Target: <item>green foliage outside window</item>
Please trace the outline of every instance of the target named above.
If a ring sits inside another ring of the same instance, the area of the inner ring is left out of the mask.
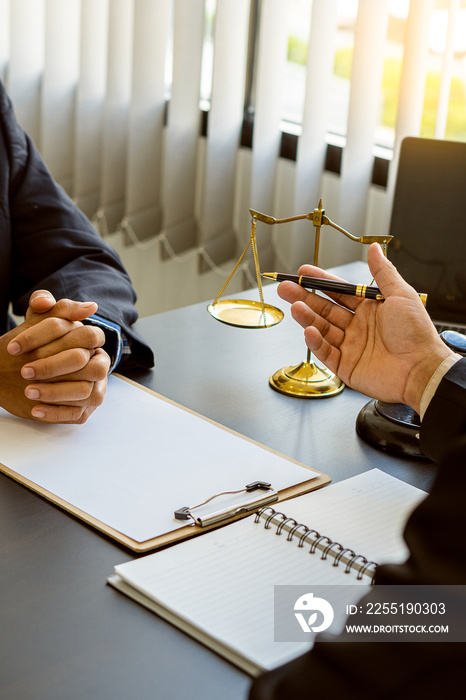
[[[382,83],[383,105],[381,119],[382,126],[395,128],[398,103],[398,94],[401,75],[402,59],[394,57],[385,58]],[[466,141],[466,83],[458,76],[453,74],[450,90],[449,105],[446,132],[446,139]],[[426,79],[425,94],[421,130],[421,137],[430,138],[434,136],[440,81],[440,73],[429,70]],[[352,48],[337,50],[335,55],[334,74],[350,80],[352,59]]]
[[[293,36],[290,36],[288,42],[288,61],[294,62],[299,64],[306,65],[307,55],[307,42]]]
[[[394,57],[386,57],[384,64],[383,77],[382,82],[383,104],[380,122],[384,127],[395,128],[398,103],[398,95],[402,65],[402,59]],[[447,139],[466,141],[466,83],[457,75],[453,75],[451,83],[446,134]],[[421,136],[429,138],[434,136],[436,116],[440,82],[440,73],[429,70],[427,74],[423,114],[421,128]],[[343,48],[336,51],[334,65],[334,75],[350,80],[353,52],[353,48]],[[305,65],[307,48],[306,43],[294,37],[290,37],[288,48],[288,60],[297,62]]]

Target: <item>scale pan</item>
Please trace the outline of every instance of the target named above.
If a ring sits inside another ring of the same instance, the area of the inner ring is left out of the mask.
[[[234,299],[230,300],[226,299],[208,305],[207,310],[216,320],[229,325],[245,328],[266,328],[277,324],[283,319],[284,314],[281,310],[274,306],[256,301]]]

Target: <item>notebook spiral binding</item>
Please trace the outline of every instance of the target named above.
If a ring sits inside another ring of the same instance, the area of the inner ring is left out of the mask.
[[[364,556],[355,552],[351,549],[344,547],[339,543],[295,520],[276,510],[270,506],[266,506],[257,512],[254,519],[254,523],[259,523],[261,519],[264,520],[264,529],[270,529],[273,523],[276,527],[275,535],[281,536],[283,530],[288,531],[287,541],[292,541],[295,535],[299,536],[298,547],[304,547],[305,542],[310,545],[309,554],[315,554],[318,549],[321,553],[321,559],[325,561],[329,555],[334,560],[332,565],[338,567],[340,563],[345,565],[344,573],[348,574],[353,570],[357,571],[357,579],[361,580],[365,574],[370,579],[372,585],[375,572],[376,562],[370,561]],[[302,529],[301,535],[297,532]]]

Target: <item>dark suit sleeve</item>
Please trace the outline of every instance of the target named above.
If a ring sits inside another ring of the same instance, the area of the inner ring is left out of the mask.
[[[313,649],[305,655],[258,678],[251,687],[250,700],[300,700],[323,697],[411,700],[424,697],[434,698],[458,695],[458,688],[466,685],[466,652],[464,644],[444,641],[439,643],[381,642],[369,644],[362,642],[331,641],[323,635],[319,635]],[[428,409],[430,417],[421,427],[421,440],[427,440],[432,454],[441,455],[438,473],[430,494],[414,511],[407,523],[404,536],[410,552],[408,560],[401,565],[383,565],[378,568],[374,585],[365,600],[377,600],[385,586],[459,584],[452,603],[464,619],[466,608],[465,590],[466,578],[466,509],[464,504],[466,491],[466,438],[464,426],[466,399],[466,360],[460,360],[443,379]],[[448,449],[443,440],[448,440]]]
[[[452,442],[460,435],[466,433],[466,358],[463,358],[453,365],[443,378],[423,417],[420,442],[423,453],[435,462],[440,462],[451,448]]]
[[[103,241],[88,220],[51,176],[33,143],[18,125],[9,99],[0,84],[0,110],[2,143],[0,147],[1,169],[0,195],[3,207],[2,228],[8,227],[11,271],[7,302],[12,302],[14,313],[24,316],[30,295],[35,289],[49,289],[57,299],[68,298],[79,301],[93,300],[99,304],[99,315],[119,325],[130,345],[132,361],[146,368],[153,366],[153,355],[151,350],[134,332],[131,327],[138,316],[135,307],[136,295],[119,257],[113,249]],[[5,229],[1,238],[6,241]]]

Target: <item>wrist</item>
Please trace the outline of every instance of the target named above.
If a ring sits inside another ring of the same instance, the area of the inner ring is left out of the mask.
[[[444,374],[460,357],[443,344],[430,353],[428,358],[412,369],[406,387],[404,399],[405,403],[415,410],[421,417],[425,411],[430,399]]]
[[[439,385],[445,375],[453,365],[461,359],[463,356],[455,353],[454,354],[444,359],[430,379],[424,391],[421,399],[419,415],[422,420],[430,402],[436,392]]]

